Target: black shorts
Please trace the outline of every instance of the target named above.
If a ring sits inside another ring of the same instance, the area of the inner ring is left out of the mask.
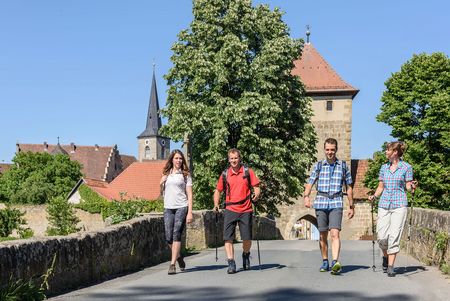
[[[239,224],[240,234],[242,240],[252,240],[252,212],[239,213],[224,209],[224,229],[223,238],[225,241],[230,240],[234,240],[235,234],[236,225]]]

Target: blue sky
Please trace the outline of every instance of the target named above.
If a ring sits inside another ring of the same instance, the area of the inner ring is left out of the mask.
[[[149,97],[153,62],[155,62],[160,105],[165,106],[167,85],[163,77],[170,68],[171,45],[176,41],[178,32],[188,27],[192,17],[191,0],[137,1],[80,1],[43,1],[1,0],[0,7],[0,162],[10,162],[14,155],[16,142],[27,143],[56,143],[58,135],[64,145],[73,142],[78,145],[117,145],[122,154],[137,155],[137,136],[144,130]],[[285,13],[284,20],[288,25],[294,38],[305,37],[305,25],[311,24],[311,43],[345,80],[360,90],[353,104],[352,158],[369,158],[386,140],[391,140],[389,127],[375,121],[381,105],[380,100],[386,79],[414,54],[440,51],[450,55],[450,2],[445,0],[415,1],[359,1],[320,1],[280,0],[258,1],[253,4],[268,3],[272,9],[278,5]]]

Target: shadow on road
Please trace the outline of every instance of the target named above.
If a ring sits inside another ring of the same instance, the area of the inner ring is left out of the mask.
[[[365,295],[364,293],[355,291],[339,292],[324,292],[302,289],[281,289],[269,290],[263,293],[253,294],[243,294],[235,290],[218,287],[204,287],[189,289],[181,287],[166,286],[164,287],[141,286],[134,287],[116,294],[110,293],[96,293],[88,295],[89,300],[94,300],[98,299],[107,300],[161,300],[182,301],[207,300],[223,301],[236,300],[267,300],[271,301],[300,300],[301,297],[307,300],[317,301],[330,300],[336,301],[340,300],[353,301],[359,300],[380,301],[384,300],[411,301],[413,297],[402,294],[387,294],[374,297]]]
[[[399,275],[409,276],[410,275],[422,272],[427,271],[426,267],[422,266],[409,266],[407,267],[399,267],[395,268],[395,272]]]
[[[207,266],[197,266],[190,268],[186,268],[185,273],[188,272],[205,271],[211,271],[223,269],[227,267],[227,265],[209,265]]]
[[[342,267],[342,271],[341,274],[343,274],[351,272],[356,270],[365,269],[369,269],[369,266],[357,265],[345,265]]]
[[[216,270],[225,269],[229,266],[226,265],[210,265],[206,266],[197,266],[190,268],[185,269],[185,273],[187,272],[208,271],[212,271]],[[253,265],[250,270],[257,270],[261,269],[262,270],[275,269],[279,269],[287,267],[285,265],[275,264],[262,264],[260,269],[259,265]],[[238,272],[243,271],[243,269],[242,268],[237,271]]]
[[[259,265],[254,264],[251,268],[251,270],[259,270],[276,269],[281,269],[286,267],[285,265],[275,264],[261,264],[261,268]]]

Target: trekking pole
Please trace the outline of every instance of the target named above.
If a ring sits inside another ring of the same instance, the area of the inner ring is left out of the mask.
[[[411,200],[411,207],[409,221],[408,227],[407,242],[407,246],[406,261],[406,265],[404,269],[405,273],[407,270],[407,266],[409,266],[408,262],[409,252],[409,245],[411,237],[412,220],[413,214],[414,195],[415,188],[414,188],[411,193],[412,193]]]
[[[261,270],[261,258],[260,253],[259,236],[259,223],[260,219],[259,218],[259,214],[258,214],[256,209],[256,205],[254,203],[253,209],[254,207],[254,213],[255,217],[257,220],[257,227],[256,232],[257,248],[258,258],[259,266],[259,270]]]
[[[372,232],[372,255],[373,263],[372,268],[375,273],[376,266],[375,265],[375,240],[374,215],[373,211],[374,209],[373,201],[371,201],[371,214]]]
[[[218,259],[218,212],[216,209],[215,214],[215,260],[217,263]]]

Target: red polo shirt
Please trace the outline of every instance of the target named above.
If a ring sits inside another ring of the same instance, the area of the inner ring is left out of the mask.
[[[227,171],[227,180],[230,189],[229,193],[226,197],[226,202],[238,202],[246,198],[247,196],[246,202],[242,204],[232,205],[227,205],[226,209],[231,211],[240,213],[252,211],[252,206],[250,198],[247,197],[250,193],[250,190],[248,186],[248,179],[244,177],[244,167],[242,166],[236,174],[230,166]],[[257,186],[260,182],[256,176],[252,169],[249,168],[250,180],[251,186]],[[221,174],[216,186],[216,189],[221,192],[224,190],[222,176]]]

